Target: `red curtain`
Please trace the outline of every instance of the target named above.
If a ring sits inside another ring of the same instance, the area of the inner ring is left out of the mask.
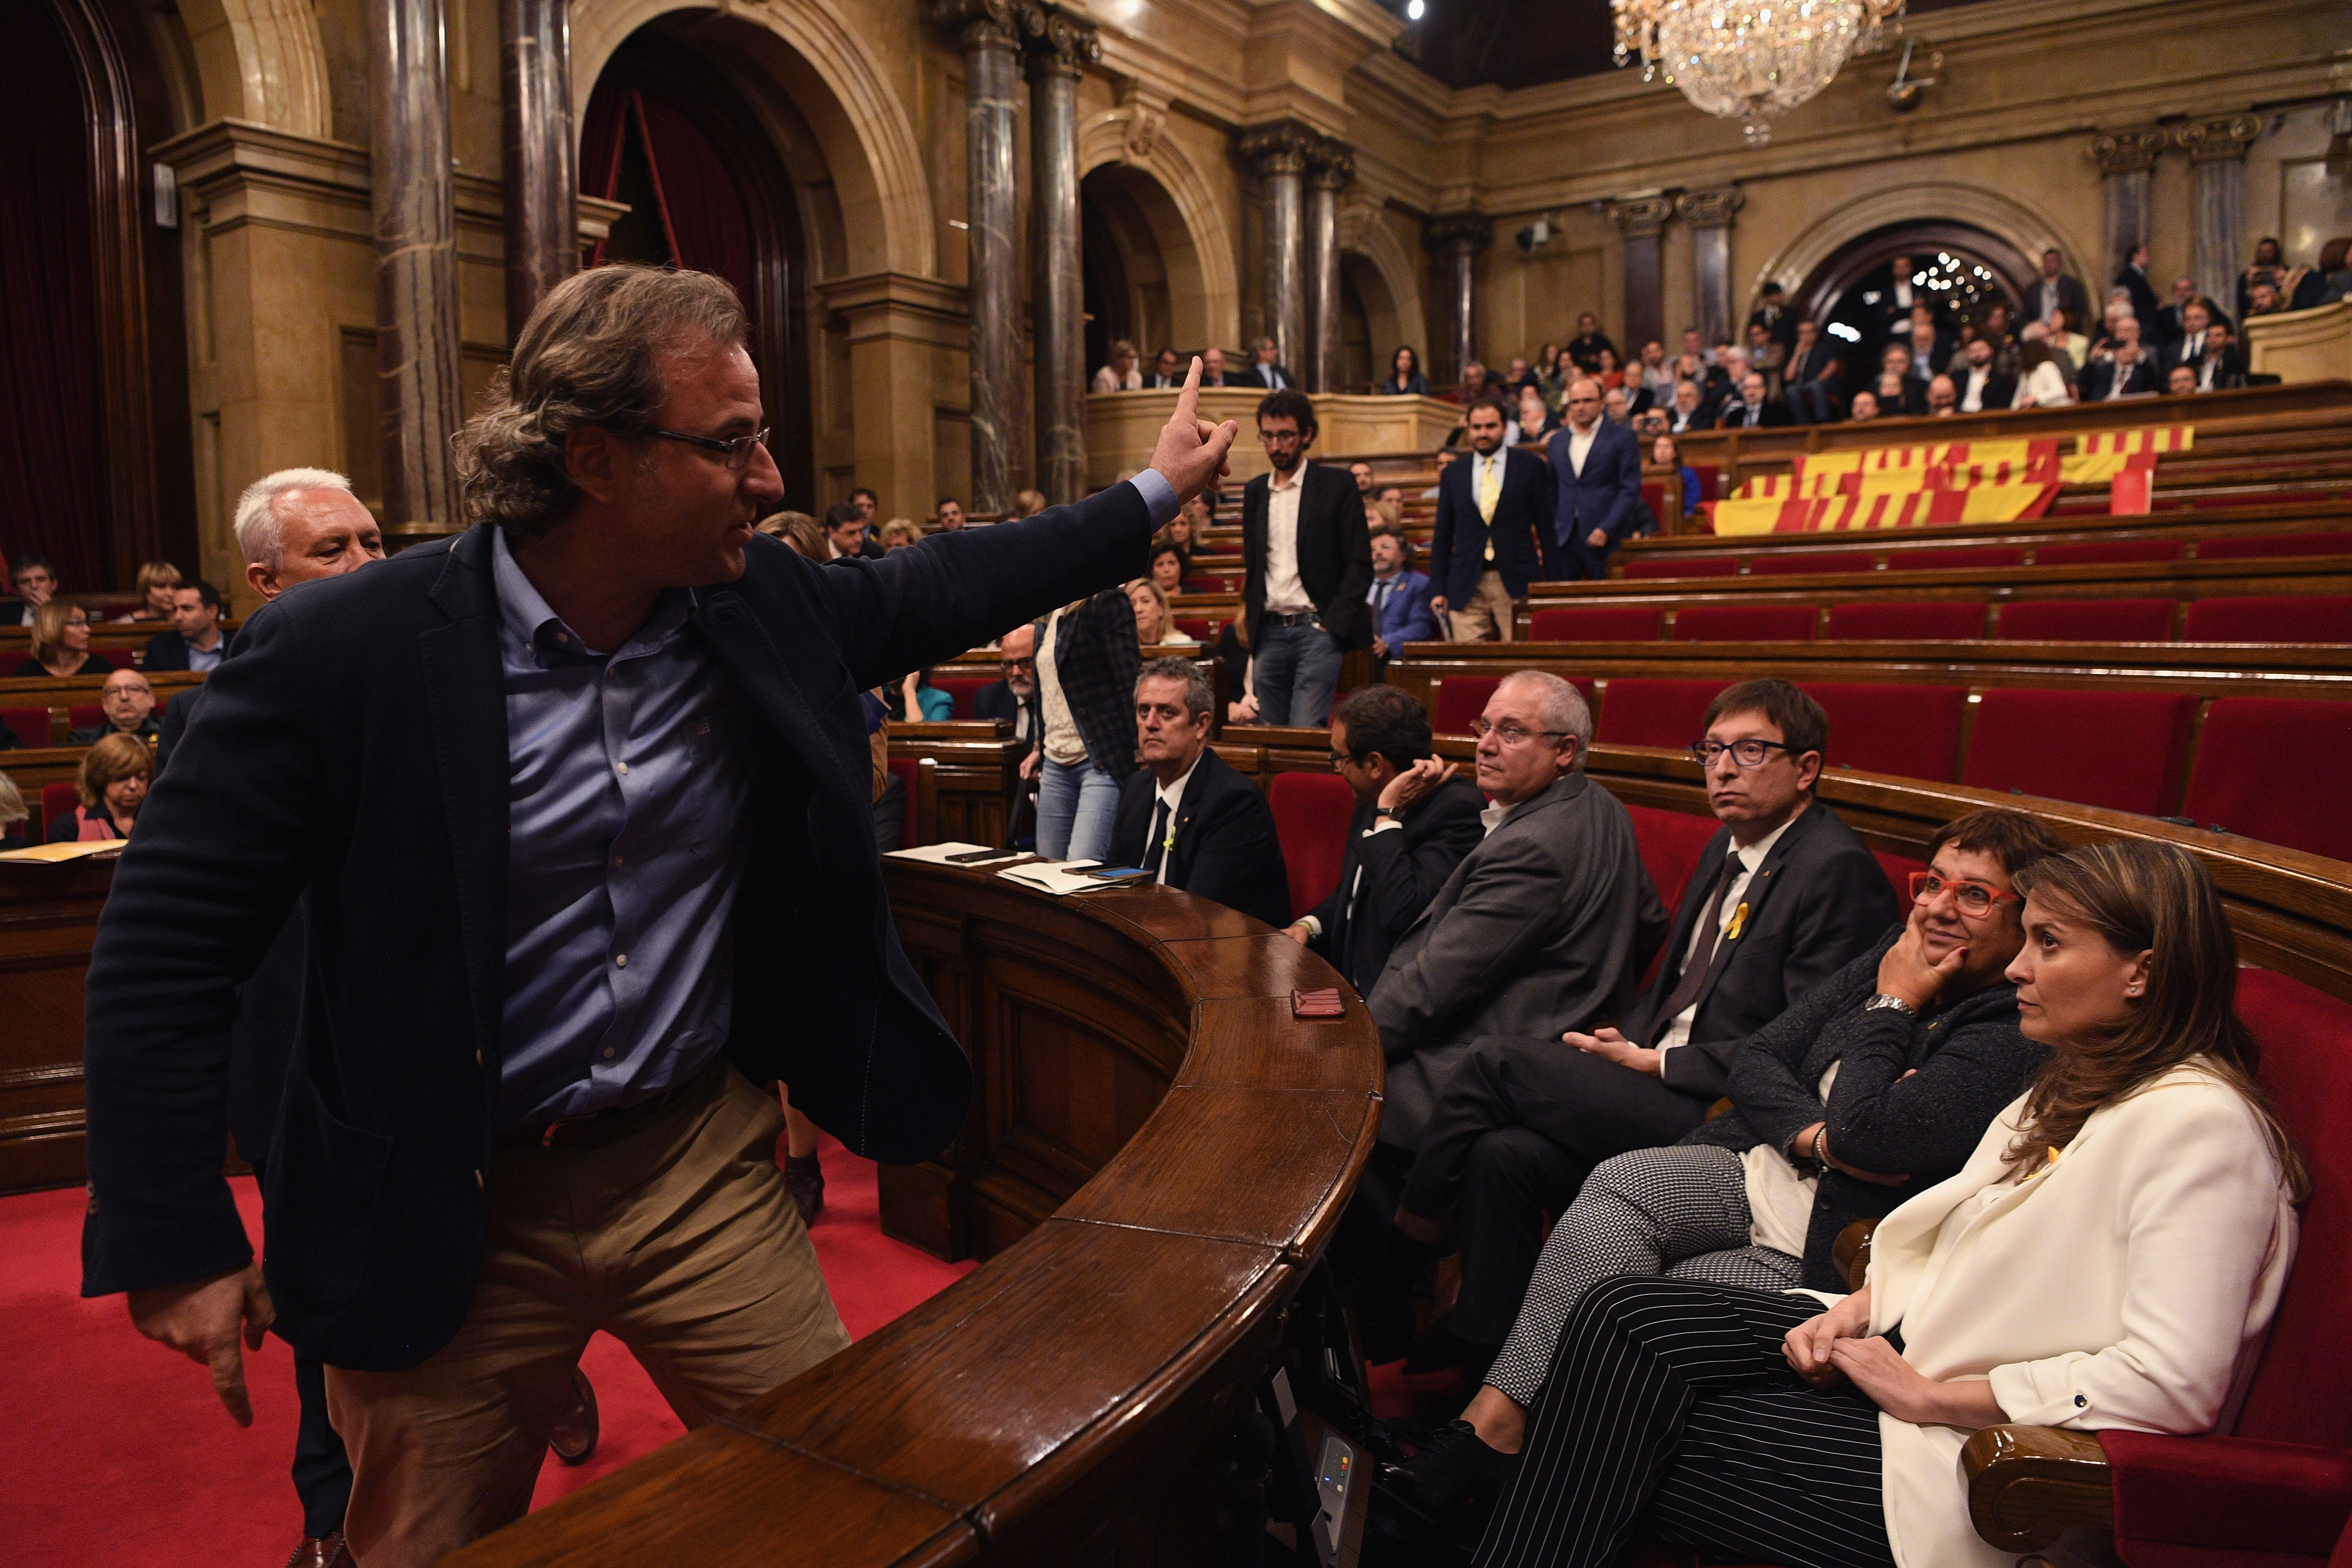
[[[581,163],[583,190],[611,199],[618,192],[625,142],[643,156],[651,177],[656,211],[647,215],[662,235],[675,266],[714,273],[730,282],[749,309],[758,298],[754,286],[755,255],[751,227],[734,174],[719,153],[688,115],[661,97],[601,81],[583,118]]]
[[[52,561],[68,593],[116,588],[107,504],[103,403],[94,295],[93,223],[85,110],[73,57],[47,5],[33,5],[10,31],[9,87],[0,97],[0,146],[16,151],[0,163],[0,552],[12,560],[37,552]]]

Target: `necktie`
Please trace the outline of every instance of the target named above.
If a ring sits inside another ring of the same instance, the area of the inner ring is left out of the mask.
[[[1735,851],[1727,856],[1700,919],[1699,942],[1677,984],[1654,1021],[1656,1031],[1662,1035],[1667,1026],[1695,1001],[1711,964],[1721,931],[1721,907],[1730,885],[1744,868]]]
[[[1381,635],[1384,621],[1385,602],[1393,585],[1391,582],[1376,579],[1373,589],[1372,607],[1375,635]]]
[[[1163,799],[1157,803],[1143,868],[1152,873],[1156,881],[1166,883],[1165,855],[1169,835],[1170,805]]]

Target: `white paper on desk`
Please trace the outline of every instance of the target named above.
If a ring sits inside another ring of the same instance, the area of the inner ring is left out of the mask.
[[[948,864],[953,856],[982,852],[988,848],[984,846],[952,841],[889,851],[887,856],[932,864]],[[967,865],[984,866],[999,861],[1024,858],[1027,852],[1017,850],[1003,850],[985,859],[963,862]]]
[[[35,845],[23,849],[0,853],[0,861],[25,863],[58,863],[102,854],[119,854],[125,845],[122,839],[66,841]]]
[[[1101,862],[1091,860],[1063,862],[1037,862],[1007,868],[996,873],[999,877],[1054,896],[1131,885],[1132,880],[1105,879],[1083,874],[1088,869],[1101,866]]]

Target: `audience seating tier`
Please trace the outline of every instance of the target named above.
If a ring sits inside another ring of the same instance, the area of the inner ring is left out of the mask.
[[[1678,641],[1733,642],[1811,641],[1819,617],[1811,605],[1770,604],[1765,605],[1744,603],[1717,604],[1681,608],[1673,620],[1673,636]]]
[[[2315,593],[2305,595],[2218,596],[2193,600],[2187,605],[2183,626],[2184,638],[2188,641],[2252,643],[2352,643],[2352,595]]]
[[[1828,606],[1823,616],[1823,636],[1830,640],[1977,640],[1985,637],[1986,609],[1979,604],[1912,601],[1843,603]]]
[[[2179,616],[2176,601],[2161,598],[2016,601],[2000,605],[1997,613],[1995,637],[2005,640],[2158,642],[2171,640]]]
[[[1664,636],[1664,610],[1622,605],[1536,608],[1529,616],[1530,635],[1538,640],[1613,641],[1655,641]]]

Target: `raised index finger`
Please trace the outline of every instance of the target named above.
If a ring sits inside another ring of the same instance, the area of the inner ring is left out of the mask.
[[[1179,423],[1190,427],[1197,423],[1198,393],[1202,368],[1202,357],[1193,355],[1171,422]]]

